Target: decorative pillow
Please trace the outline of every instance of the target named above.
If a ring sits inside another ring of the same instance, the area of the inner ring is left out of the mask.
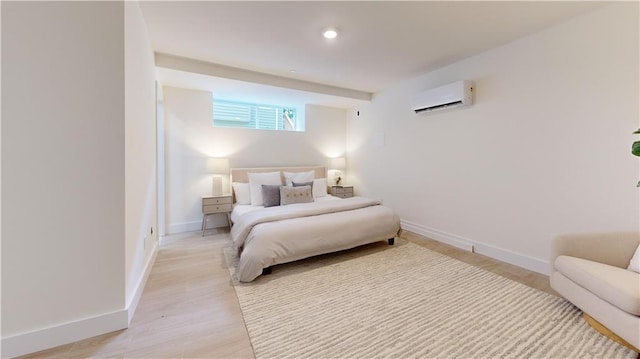
[[[312,194],[313,192],[313,181],[308,182],[300,183],[296,182],[292,182],[293,187],[299,187],[306,186],[310,186],[312,190]]]
[[[263,173],[248,173],[250,190],[251,201],[251,205],[258,206],[263,206],[262,189],[262,184],[271,185],[282,185],[280,174],[280,172],[265,172]]]
[[[640,273],[640,246],[639,244],[631,260],[627,269],[635,272]]]
[[[263,203],[264,207],[280,206],[280,184],[276,185],[262,185],[262,191]]]
[[[292,182],[301,183],[314,181],[314,172],[312,169],[311,171],[305,172],[283,172],[284,174],[285,181],[285,185],[290,186],[292,186]]]
[[[299,203],[306,203],[314,201],[311,190],[310,186],[293,187],[285,186],[280,186],[280,204],[284,206],[285,205]]]
[[[327,196],[327,182],[326,178],[321,178],[317,179],[314,179],[313,182],[312,191],[314,199],[315,198],[323,197]]]
[[[251,205],[251,198],[250,194],[249,183],[232,182],[232,185],[236,200],[236,204],[247,205]]]

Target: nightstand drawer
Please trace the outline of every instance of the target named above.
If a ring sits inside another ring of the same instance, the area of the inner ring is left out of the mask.
[[[347,193],[352,194],[353,192],[353,187],[333,187],[333,188],[335,195],[338,195]]]
[[[229,195],[224,197],[215,197],[203,198],[203,206],[217,205],[220,204],[230,204],[232,203],[232,199]]]
[[[344,198],[348,198],[353,197],[353,192],[348,192],[350,193],[338,193],[334,194],[335,197]]]
[[[229,203],[225,204],[219,204],[203,205],[203,210],[202,208],[203,213],[207,214],[214,213],[221,213],[230,212],[232,209],[232,205]]]
[[[354,193],[353,186],[346,186],[342,187],[336,186],[332,186],[330,192],[331,195],[341,198],[349,198],[354,196]]]

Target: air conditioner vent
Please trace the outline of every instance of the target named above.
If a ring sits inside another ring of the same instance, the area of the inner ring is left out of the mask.
[[[473,103],[473,83],[470,81],[460,81],[424,91],[414,96],[412,103],[412,107],[415,113],[427,113],[435,111],[470,105]]]

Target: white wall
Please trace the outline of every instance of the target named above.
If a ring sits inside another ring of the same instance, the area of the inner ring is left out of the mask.
[[[150,271],[156,251],[158,234],[157,217],[156,162],[156,112],[154,55],[144,20],[137,2],[125,2],[125,139],[125,179],[126,267],[126,304],[129,311],[129,322],[131,319],[143,290],[146,277]]]
[[[251,167],[325,165],[328,157],[344,156],[346,141],[346,110],[307,105],[305,109],[306,132],[273,131],[225,128],[213,128],[212,123],[213,110],[211,92],[170,87],[164,87],[165,139],[166,220],[168,233],[173,233],[199,229],[202,220],[201,203],[201,195],[211,193],[212,174],[206,173],[206,159],[210,157],[230,158],[230,167]],[[222,215],[213,218],[209,227],[226,225],[226,217]],[[229,190],[228,178],[224,180],[225,190]]]
[[[157,216],[158,236],[159,242],[166,233],[165,223],[164,219],[165,215],[165,164],[164,160],[165,156],[164,129],[164,98],[162,85],[158,82],[156,82],[156,90],[157,94],[156,99],[157,118],[156,123],[156,162],[157,166],[156,170],[157,186],[157,206],[158,212]],[[157,76],[157,67],[156,69],[156,78]]]
[[[155,73],[152,50],[137,2],[107,2],[41,3],[3,3],[2,72],[3,102],[11,104],[3,107],[2,168],[3,173],[2,222],[11,224],[3,226],[2,297],[2,357],[11,357],[125,328],[132,317],[154,257],[157,237],[148,233],[150,227],[156,228],[156,178]]]
[[[76,322],[84,331],[80,335],[91,336],[126,326],[125,302],[124,209],[125,174],[124,71],[124,19],[122,2],[2,2],[2,208],[2,357],[11,356],[78,338],[78,331],[68,330]]]
[[[629,230],[639,230],[639,211],[637,182],[639,162],[629,153],[634,131],[639,126],[638,53],[638,3],[611,5],[528,37],[401,83],[376,95],[370,105],[349,111],[347,130],[347,148],[350,179],[362,193],[380,198],[399,212],[405,228],[464,247],[474,244],[476,251],[546,273],[551,239],[560,233]],[[409,104],[411,97],[419,91],[462,79],[474,80],[476,84],[476,103],[470,108],[425,116],[414,115]]]

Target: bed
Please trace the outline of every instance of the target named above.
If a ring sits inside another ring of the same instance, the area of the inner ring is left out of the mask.
[[[317,255],[339,251],[378,241],[387,241],[391,246],[400,232],[400,220],[396,213],[376,200],[360,197],[341,199],[327,194],[326,171],[325,167],[287,167],[283,168],[241,168],[231,169],[231,175],[234,203],[231,219],[233,224],[231,231],[231,238],[239,256],[236,272],[237,279],[243,282],[250,282],[262,274],[268,274],[274,265],[290,262]],[[313,200],[300,203],[283,203],[277,206],[270,202],[274,199],[266,192],[262,192],[265,196],[260,201],[252,197],[249,204],[247,198],[247,186],[251,195],[258,194],[263,184],[265,190],[269,187],[280,190],[282,201],[288,201],[288,193],[304,193],[305,201],[313,193]]]

